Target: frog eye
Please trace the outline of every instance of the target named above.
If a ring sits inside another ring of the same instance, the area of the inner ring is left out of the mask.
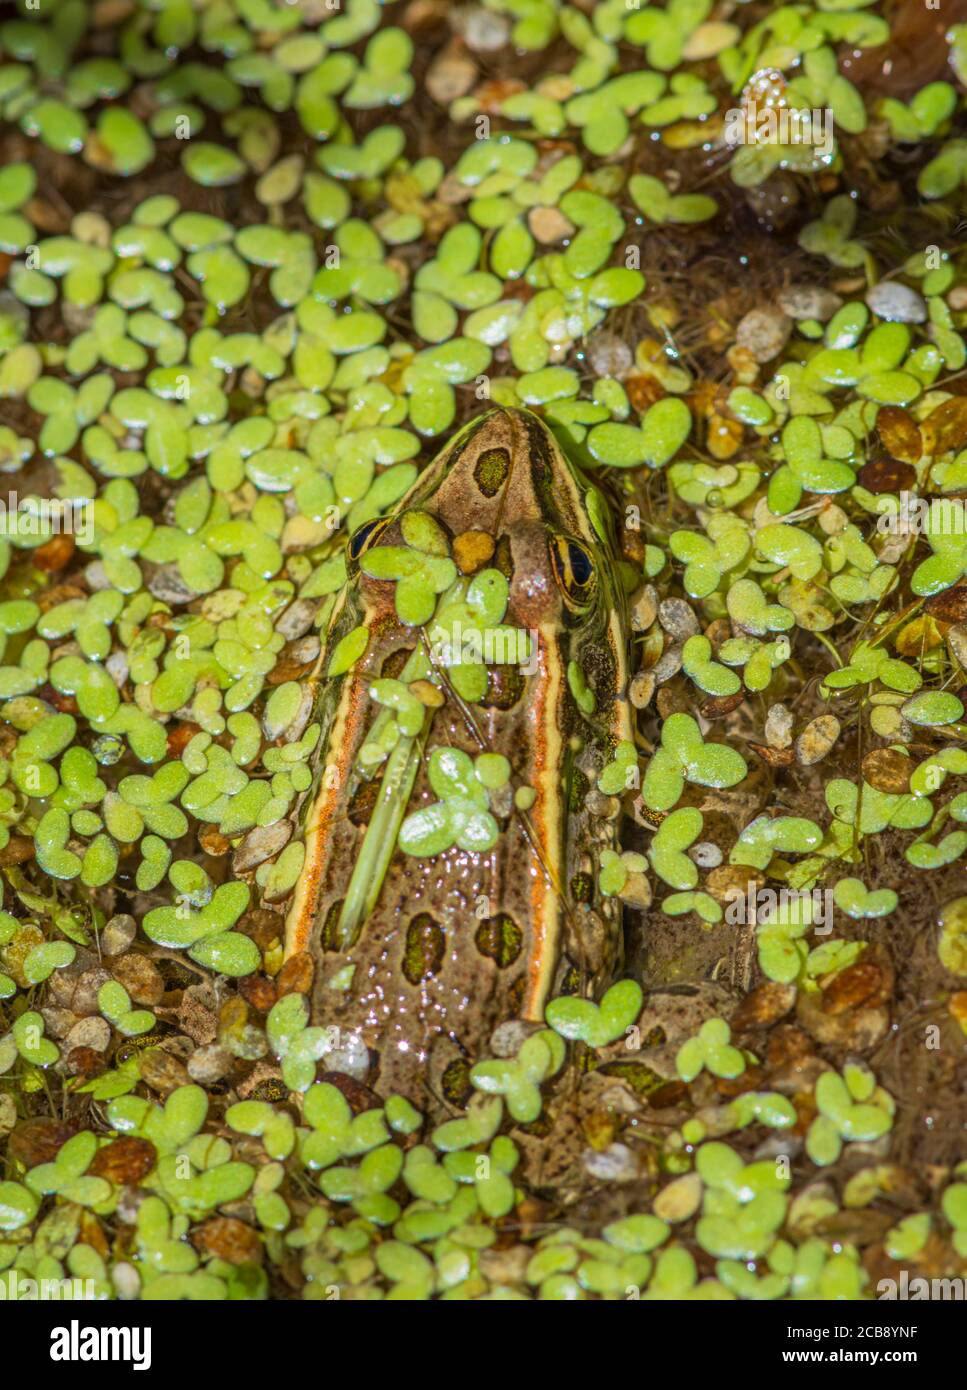
[[[591,603],[596,587],[596,576],[593,557],[588,549],[581,543],[569,537],[553,536],[550,543],[550,554],[556,580],[569,606],[576,608],[585,608]]]
[[[357,562],[361,557],[376,541],[383,532],[390,524],[392,518],[382,518],[369,521],[360,525],[350,538],[347,549],[348,559],[352,562]]]

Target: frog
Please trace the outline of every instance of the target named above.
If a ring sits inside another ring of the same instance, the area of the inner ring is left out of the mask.
[[[627,669],[629,618],[607,506],[598,488],[569,457],[543,419],[527,410],[498,407],[471,419],[426,468],[390,515],[359,526],[347,544],[347,581],[333,609],[315,679],[315,716],[322,730],[298,824],[305,847],[304,867],[285,917],[285,955],[307,952],[314,966],[312,1022],[334,1030],[340,1055],[354,1057],[357,1075],[382,1096],[401,1093],[416,1103],[446,1103],[447,1079],[487,1055],[494,1029],[516,1019],[524,1030],[541,1026],[547,1001],[558,990],[597,998],[622,969],[621,903],[599,892],[596,870],[602,852],[618,848],[619,816],[602,813],[595,782],[619,743],[634,742]],[[472,615],[475,596],[496,593],[507,601],[476,651],[453,652],[454,624],[438,632],[440,613]],[[446,585],[429,612],[425,594],[402,604],[402,571]],[[443,831],[436,850],[407,852],[407,827],[429,820]],[[328,666],[349,637],[365,651],[348,669],[329,676]],[[488,650],[487,637],[528,636],[515,652]],[[436,797],[449,774],[458,794],[444,806]]]

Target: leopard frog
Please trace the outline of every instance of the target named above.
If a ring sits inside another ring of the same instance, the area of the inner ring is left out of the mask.
[[[596,777],[619,741],[633,738],[626,686],[626,616],[603,499],[568,459],[542,420],[523,410],[493,409],[470,423],[422,473],[393,516],[360,527],[349,542],[347,583],[335,605],[319,670],[316,713],[323,730],[300,820],[307,856],[286,920],[286,954],[309,952],[315,962],[312,1020],[352,1037],[371,1086],[425,1102],[448,1066],[479,1060],[497,1023],[514,1018],[540,1022],[549,995],[563,988],[595,996],[609,983],[622,961],[620,907],[597,891],[595,866],[602,850],[616,847],[617,821],[597,815]],[[366,646],[349,670],[328,677],[334,651]]]

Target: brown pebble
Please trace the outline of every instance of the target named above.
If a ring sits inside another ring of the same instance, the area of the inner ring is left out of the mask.
[[[755,893],[765,884],[765,876],[758,871],[747,866],[735,865],[721,865],[710,872],[706,881],[706,889],[720,904],[728,904],[735,896],[747,897],[750,883]]]
[[[650,702],[656,689],[656,680],[652,672],[639,672],[632,679],[629,686],[629,698],[633,707],[637,709],[645,709]]]
[[[751,741],[749,747],[768,765],[775,768],[791,766],[795,761],[795,751],[793,747],[779,749]]]
[[[778,294],[778,306],[791,317],[798,320],[813,319],[823,322],[828,321],[843,303],[839,296],[821,287],[807,284],[793,284]]]
[[[446,106],[466,94],[477,80],[478,70],[476,63],[469,57],[462,42],[456,41],[446,47],[429,67],[425,79],[426,91],[434,102],[441,106]]]
[[[700,710],[701,715],[710,720],[723,718],[741,705],[747,696],[744,689],[727,696],[710,697],[701,703]]]
[[[111,1044],[112,1034],[111,1026],[106,1019],[97,1015],[90,1015],[77,1021],[70,1029],[64,1039],[64,1050],[69,1053],[76,1049],[92,1050],[97,1053],[106,1053]]]
[[[832,1015],[837,1015],[870,1002],[882,989],[883,973],[876,964],[861,961],[838,972],[822,993],[822,1012]]]
[[[308,952],[303,951],[290,956],[283,965],[275,981],[279,998],[291,993],[307,995],[311,992],[315,971],[313,956]]]
[[[141,1054],[139,1065],[142,1080],[153,1090],[165,1096],[177,1088],[190,1083],[190,1077],[184,1064],[171,1053],[160,1048],[155,1047],[147,1049]]]
[[[885,456],[865,463],[857,474],[857,482],[864,488],[874,494],[895,494],[905,490],[910,490],[917,478],[916,470],[911,464],[898,459]]]
[[[261,1237],[258,1232],[237,1218],[218,1216],[210,1219],[192,1231],[191,1238],[194,1244],[230,1264],[237,1265],[261,1262],[263,1249]]]
[[[665,686],[659,691],[656,700],[657,709],[662,719],[667,719],[672,713],[691,713],[691,702],[686,689],[678,683]]]
[[[796,757],[800,764],[810,766],[822,761],[834,746],[841,732],[840,721],[834,715],[821,715],[811,721],[796,740],[795,747]]]
[[[159,1004],[165,991],[163,978],[154,963],[144,955],[132,953],[121,957],[113,963],[112,968],[115,979],[121,984],[136,1003],[148,1006],[154,1006]]]
[[[103,1073],[107,1068],[108,1063],[103,1053],[89,1046],[78,1046],[65,1053],[65,1064],[69,1074],[89,1080]]]
[[[35,550],[32,555],[33,564],[38,568],[48,573],[53,573],[65,568],[69,562],[75,550],[75,542],[72,535],[66,533],[56,536]]]
[[[528,224],[531,232],[538,242],[545,245],[549,245],[573,236],[575,228],[568,218],[556,207],[539,206],[531,209],[528,215]]]
[[[794,985],[767,981],[757,987],[742,1000],[729,1021],[734,1034],[751,1029],[770,1026],[789,1013],[795,1003],[797,990]]]
[[[962,583],[951,587],[927,599],[924,605],[925,611],[935,619],[956,624],[964,623],[967,619],[967,584]]]
[[[5,867],[15,866],[27,862],[35,857],[35,841],[31,838],[12,836],[5,847],[0,852],[0,866]]]
[[[132,944],[137,934],[137,922],[131,914],[118,914],[108,920],[100,935],[100,942],[102,955],[109,957],[122,955]]]
[[[149,1140],[135,1136],[122,1136],[106,1145],[96,1153],[88,1171],[91,1175],[105,1178],[119,1186],[127,1185],[136,1186],[153,1169],[157,1160],[157,1149]]]
[[[167,751],[171,757],[179,758],[193,738],[201,731],[199,725],[185,721],[170,726],[167,732]]]
[[[265,908],[256,908],[244,914],[235,928],[247,935],[264,951],[284,937],[284,918],[278,913]]]
[[[254,974],[241,979],[238,984],[239,992],[243,999],[253,1007],[258,1013],[267,1013],[278,1000],[278,992],[276,983],[263,974]]]
[[[35,1117],[21,1122],[10,1133],[7,1142],[9,1158],[29,1169],[40,1164],[53,1161],[62,1145],[76,1132],[76,1127],[52,1117]]]
[[[223,834],[214,825],[205,825],[199,833],[199,843],[205,854],[215,858],[225,856],[231,848],[231,840]]]
[[[736,328],[736,342],[748,351],[758,363],[765,363],[776,357],[782,350],[792,330],[792,320],[778,308],[763,307],[752,310],[743,317]]]
[[[628,376],[624,382],[625,388],[632,406],[640,414],[646,412],[650,407],[665,396],[665,389],[654,375],[647,373]]]
[[[232,1069],[235,1059],[232,1053],[226,1048],[218,1044],[209,1044],[197,1049],[187,1061],[187,1070],[192,1080],[201,1085],[210,1085],[224,1077]]]
[[[923,453],[923,442],[919,426],[913,416],[901,406],[884,406],[878,411],[876,421],[876,430],[884,447],[894,459],[901,460],[909,464],[916,464]]]
[[[865,781],[877,790],[889,794],[905,794],[909,789],[910,778],[915,766],[914,761],[898,750],[884,748],[873,750],[865,756],[862,762],[862,770]]]

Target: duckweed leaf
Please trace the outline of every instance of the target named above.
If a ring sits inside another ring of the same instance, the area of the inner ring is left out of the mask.
[[[565,997],[552,1000],[546,1011],[546,1018],[551,1027],[564,1038],[585,1042],[589,1047],[603,1047],[621,1037],[640,1014],[643,997],[641,988],[635,980],[625,980],[611,987],[598,1004],[579,998]]]
[[[675,713],[666,720],[662,728],[661,746],[650,759],[643,783],[643,795],[648,806],[657,811],[669,810],[680,799],[685,780],[706,786],[726,787],[734,785],[746,775],[747,769],[744,759],[735,750],[720,744],[706,744],[695,720],[688,714]]]

